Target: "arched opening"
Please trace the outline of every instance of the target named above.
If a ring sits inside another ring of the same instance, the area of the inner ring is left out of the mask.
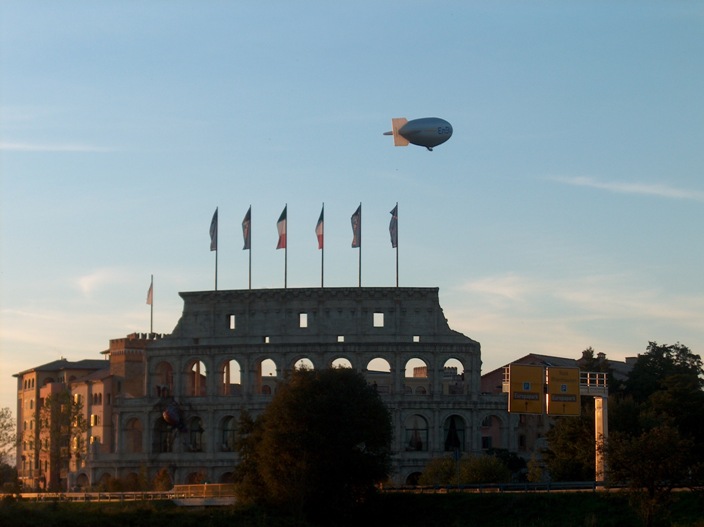
[[[409,486],[417,486],[420,478],[422,474],[421,472],[414,472],[410,474],[409,474],[407,478],[406,479],[405,484]]]
[[[170,363],[166,362],[161,362],[156,366],[153,380],[157,397],[170,397],[173,393],[173,369]]]
[[[141,453],[143,450],[142,443],[143,435],[142,424],[140,420],[136,418],[132,418],[126,422],[124,433],[125,447],[124,449],[126,453]]]
[[[458,359],[450,358],[443,365],[442,383],[443,389],[443,394],[448,395],[459,395],[464,394],[464,366]]]
[[[314,366],[312,361],[309,359],[304,357],[298,360],[294,363],[294,369],[297,370],[314,370]]]
[[[387,394],[391,392],[392,379],[391,376],[391,367],[389,363],[385,358],[378,357],[369,361],[366,367],[367,372],[365,376],[369,385],[371,385],[378,393]]]
[[[203,423],[200,417],[195,417],[189,418],[188,424],[189,440],[188,449],[192,452],[204,452],[204,443],[203,439],[204,433]]]
[[[465,431],[466,427],[464,419],[457,415],[450,415],[445,421],[443,425],[444,443],[444,450],[447,452],[461,452],[465,451]]]
[[[405,365],[404,394],[427,395],[430,391],[430,381],[428,367],[427,363],[422,359],[415,357],[407,361]]]
[[[428,421],[422,416],[417,414],[408,417],[405,422],[405,451],[428,451]]]
[[[190,366],[188,370],[188,395],[196,397],[201,397],[207,395],[207,373],[205,363],[202,361],[194,361]]]
[[[238,361],[233,359],[223,363],[222,376],[222,391],[223,395],[241,396],[241,369]]]
[[[257,363],[257,368],[255,376],[255,393],[266,395],[270,395],[274,391],[278,377],[278,370],[275,362],[271,358],[266,358]]]
[[[156,419],[154,426],[154,432],[152,450],[155,453],[167,453],[172,451],[172,440],[173,436],[172,431],[172,427],[163,420],[165,419],[161,418]]]
[[[352,364],[348,359],[344,358],[337,358],[332,361],[331,366],[333,368],[353,368]]]
[[[231,452],[235,451],[236,446],[235,442],[236,440],[237,420],[232,416],[228,416],[223,418],[221,426],[221,451],[226,452]]]
[[[89,481],[88,477],[85,473],[81,473],[77,475],[76,480],[76,487],[82,491],[88,489],[89,485]]]

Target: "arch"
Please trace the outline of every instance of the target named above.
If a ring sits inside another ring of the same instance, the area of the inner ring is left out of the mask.
[[[81,490],[86,490],[89,486],[89,479],[86,473],[80,472],[76,477],[76,487]]]
[[[265,357],[256,362],[255,368],[254,389],[256,394],[270,395],[274,390],[278,377],[278,369],[277,365],[273,359]]]
[[[430,393],[431,389],[428,363],[424,360],[418,357],[413,357],[406,361],[404,368],[405,373],[404,378],[404,393],[424,396]]]
[[[465,377],[465,369],[463,363],[458,359],[452,357],[447,359],[443,365],[442,379],[443,391],[443,395],[460,395],[465,393],[464,379]]]
[[[238,361],[234,359],[229,360],[224,362],[221,369],[222,375],[222,394],[225,395],[241,396],[242,392],[241,377],[241,368]]]
[[[392,380],[390,363],[384,357],[375,357],[368,362],[366,366],[366,372],[365,376],[369,385],[371,385],[378,393],[387,394],[391,392]]]
[[[302,357],[295,362],[292,368],[296,370],[302,369],[300,370],[314,370],[315,368],[313,363],[310,359],[306,357]]]
[[[421,415],[415,414],[406,418],[404,425],[405,434],[404,439],[405,451],[428,451],[428,421]]]
[[[157,364],[154,375],[153,380],[155,387],[155,392],[158,397],[169,397],[174,393],[173,388],[173,369],[170,363],[166,361],[162,361]]]
[[[99,477],[97,485],[99,489],[104,491],[109,489],[111,485],[113,478],[111,474],[107,472],[105,472]]]
[[[187,396],[202,397],[207,395],[207,369],[205,363],[201,360],[196,359],[190,362],[187,368]]]
[[[405,481],[405,484],[409,486],[417,486],[420,478],[422,474],[421,472],[411,472],[407,477]]]
[[[447,452],[462,452],[466,450],[466,422],[461,416],[454,414],[449,416],[448,416],[443,425],[444,450]]]
[[[172,452],[173,444],[173,439],[172,428],[160,417],[155,420],[153,431],[154,430],[152,450],[155,453],[165,453]]]
[[[124,449],[125,453],[141,453],[143,450],[142,443],[143,435],[142,422],[137,418],[132,418],[126,422],[124,430]]]
[[[232,416],[227,416],[222,419],[220,428],[221,430],[221,437],[220,450],[224,452],[233,452],[236,448],[236,433],[238,424],[236,418]]]
[[[413,357],[406,362],[405,367],[405,377],[417,379],[422,378],[426,379],[429,377],[428,368],[428,364],[424,360],[417,357]]]
[[[330,364],[331,364],[331,368],[348,368],[352,369],[353,367],[352,362],[348,359],[344,357],[339,357],[334,359],[333,359]]]
[[[189,437],[188,450],[192,452],[202,452],[205,450],[204,446],[204,432],[203,423],[201,418],[197,416],[189,418],[188,425],[188,431]]]

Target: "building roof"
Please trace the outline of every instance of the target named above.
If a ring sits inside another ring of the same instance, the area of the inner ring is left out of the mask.
[[[99,370],[107,367],[107,362],[103,359],[85,359],[77,361],[70,361],[64,358],[63,358],[35,367],[22,371],[13,375],[15,378],[32,372],[50,372],[68,370]]]

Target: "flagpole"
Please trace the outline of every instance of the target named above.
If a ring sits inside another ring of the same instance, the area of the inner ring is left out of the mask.
[[[153,273],[151,276],[151,282],[150,289],[151,293],[150,312],[150,334],[154,333],[153,332]]]
[[[147,305],[150,305],[150,330],[149,334],[153,334],[153,273],[151,276],[150,285],[147,293],[146,300]]]
[[[362,267],[362,211],[361,206],[362,208],[362,204],[360,201],[359,211],[360,209],[359,224],[359,233],[360,237],[359,244],[359,250],[358,271],[358,287],[362,288],[361,287]]]
[[[251,236],[251,203],[249,209],[250,215],[250,219],[249,234],[250,238],[249,249],[249,265],[248,282],[248,286],[251,291],[251,287],[252,281],[251,282],[252,268],[252,257]]]
[[[288,237],[288,225],[287,208],[287,204],[285,205],[286,215],[286,243],[284,248],[285,252],[285,265],[284,288],[287,289],[287,259]]]
[[[321,248],[321,288],[324,288],[324,250],[325,246],[324,239],[324,204],[323,202],[321,215],[323,218],[323,222],[321,226],[323,241],[322,247]]]
[[[399,258],[398,237],[398,223],[397,221],[396,230],[397,228],[396,258],[396,286],[398,289],[399,285]],[[396,204],[396,214],[398,218],[398,201]]]

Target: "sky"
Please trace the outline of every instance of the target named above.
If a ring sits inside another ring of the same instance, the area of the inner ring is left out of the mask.
[[[210,251],[209,226],[216,206],[219,212],[218,289],[243,289],[248,283],[248,252],[243,250],[241,219],[252,206],[252,287],[284,287],[284,250],[277,251],[276,220],[288,205],[288,287],[315,287],[320,285],[320,255],[314,230],[323,202],[325,206],[325,285],[354,288],[358,280],[358,249],[351,248],[350,216],[362,204],[362,286],[395,286],[395,252],[389,241],[390,210],[399,203],[399,285],[439,288],[440,302],[451,327],[481,343],[484,374],[530,352],[576,358],[589,346],[617,361],[644,352],[649,341],[686,344],[696,355],[704,352],[704,3],[692,1],[323,1],[5,1],[0,6],[0,405],[16,407],[16,373],[58,359],[99,359],[111,339],[150,329],[150,310],[145,296],[154,275],[154,332],[170,333],[184,307],[178,292],[214,289],[216,253]],[[394,118],[442,117],[454,125],[453,138],[431,152],[417,146],[397,147],[384,135]]]

